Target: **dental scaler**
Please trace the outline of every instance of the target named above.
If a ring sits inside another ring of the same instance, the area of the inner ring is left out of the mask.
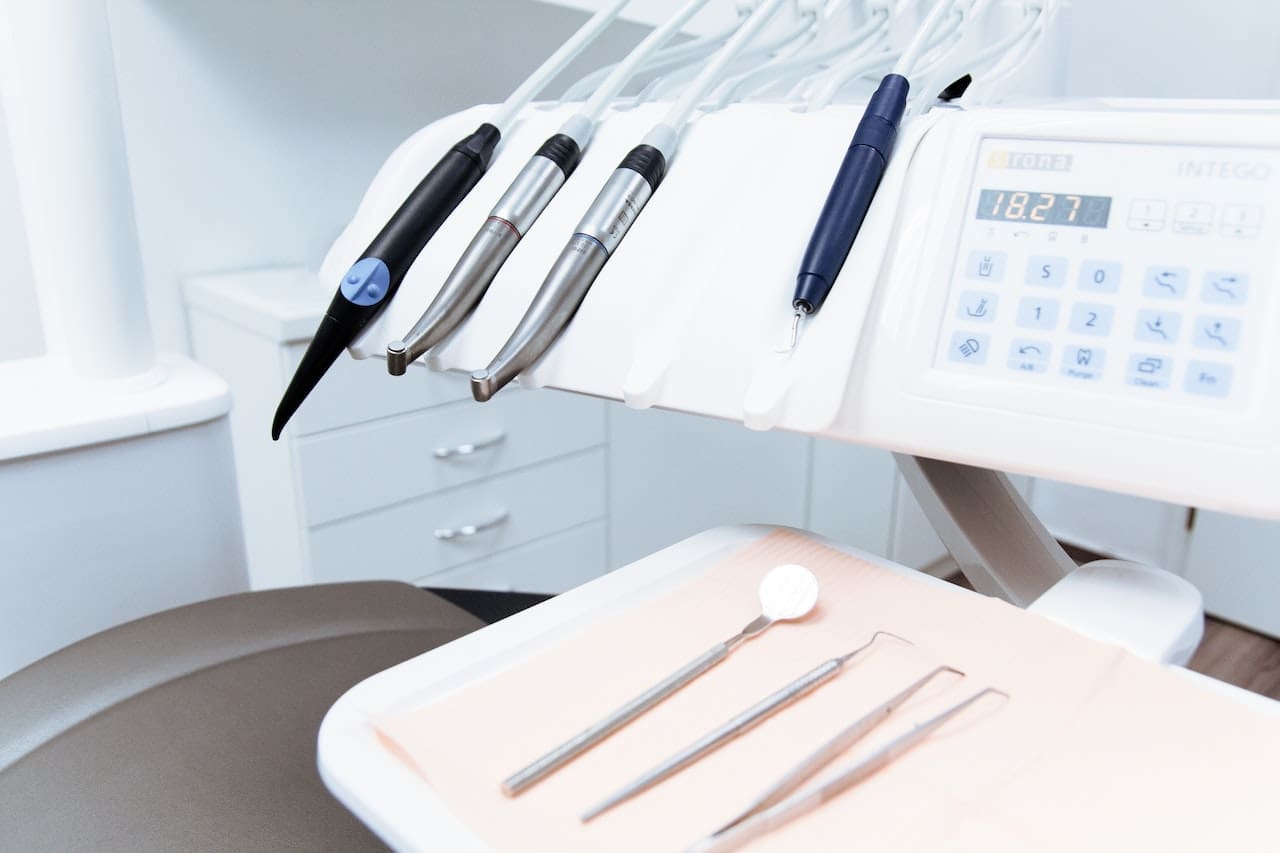
[[[343,351],[390,302],[419,253],[452,212],[478,182],[489,165],[502,134],[529,100],[604,30],[630,0],[617,0],[593,16],[499,107],[492,119],[452,147],[416,186],[344,276],[278,406],[272,425],[272,439],[278,439],[285,425]]]
[[[540,359],[568,326],[599,274],[662,181],[678,145],[680,133],[701,100],[719,83],[727,67],[763,28],[785,0],[766,0],[711,60],[673,106],[663,122],[653,127],[639,145],[629,152],[601,189],[553,266],[513,333],[489,365],[471,375],[471,390],[476,401],[486,402],[509,382]]]
[[[575,170],[605,109],[652,55],[676,34],[708,0],[688,0],[677,13],[638,44],[625,59],[614,68],[583,107],[540,147],[495,205],[430,304],[404,339],[387,344],[387,369],[391,375],[403,375],[408,365],[449,336],[474,310],[514,249]]]

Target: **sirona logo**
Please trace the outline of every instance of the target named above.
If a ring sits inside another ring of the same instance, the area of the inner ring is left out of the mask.
[[[1271,166],[1267,163],[1243,161],[1186,160],[1178,162],[1177,171],[1178,177],[1229,180],[1266,181],[1271,175]]]
[[[1024,152],[994,151],[988,158],[988,167],[995,169],[1010,169],[1065,172],[1071,170],[1072,164],[1072,154],[1063,154]]]

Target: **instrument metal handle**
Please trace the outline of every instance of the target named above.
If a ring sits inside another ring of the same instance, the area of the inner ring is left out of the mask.
[[[507,522],[509,518],[509,512],[505,510],[489,519],[479,522],[448,528],[438,528],[433,531],[433,536],[439,540],[446,541],[458,538],[470,537],[499,526]]]
[[[507,436],[505,431],[500,430],[491,437],[477,441],[459,444],[451,447],[445,446],[438,447],[433,450],[433,456],[438,459],[470,456],[481,450],[492,448],[505,442]]]
[[[574,736],[504,781],[503,786],[505,793],[513,796],[557,769],[642,714],[721,661],[728,655],[730,648],[727,643],[719,643],[604,718]]]

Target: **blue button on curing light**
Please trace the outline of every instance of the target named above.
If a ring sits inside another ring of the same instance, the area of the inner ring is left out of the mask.
[[[359,261],[350,268],[340,287],[341,292],[346,299],[353,304],[366,307],[378,304],[385,296],[389,288],[390,278],[388,267],[379,258],[366,258]]]

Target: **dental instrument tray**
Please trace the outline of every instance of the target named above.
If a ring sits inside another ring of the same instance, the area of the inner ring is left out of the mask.
[[[786,530],[728,528],[701,534],[502,622],[374,676],[347,693],[328,714],[319,735],[320,770],[331,790],[390,845],[404,849],[596,851],[681,850],[707,838],[707,849],[726,849],[752,838],[752,850],[830,849],[831,838],[850,838],[875,851],[1085,849],[1103,838],[1116,849],[1250,849],[1251,840],[1268,837],[1269,794],[1280,781],[1280,746],[1271,735],[1276,708],[1180,670],[1144,661],[1039,616],[854,551]],[[756,585],[772,568],[789,562],[806,566],[822,591],[816,611],[749,644],[522,794],[511,797],[500,786],[511,770],[602,716],[702,649],[731,634],[756,605]],[[669,777],[585,823],[583,810],[817,663],[864,645],[878,630],[893,632],[852,658],[843,672]],[[1198,820],[1204,812],[1233,816],[1230,822]]]
[[[892,160],[831,295],[790,354],[777,353],[789,327],[795,272],[863,105],[836,105],[805,113],[780,104],[742,103],[703,114],[684,131],[680,156],[552,349],[518,381],[552,388],[865,444],[916,455],[1072,482],[1233,513],[1280,518],[1280,336],[1264,334],[1280,324],[1275,282],[1280,246],[1280,106],[1170,102],[1093,101],[969,111],[943,107],[903,120]],[[487,365],[510,335],[593,195],[666,106],[647,104],[607,113],[577,171],[517,246],[468,321],[414,365],[468,373]],[[417,320],[524,159],[501,156],[418,257],[394,302],[352,348],[357,357],[379,356]],[[444,144],[473,127],[489,108],[477,108],[441,120],[413,136],[388,160],[322,268],[327,280],[343,273]],[[573,105],[527,107],[504,145],[532,152],[572,114]]]

